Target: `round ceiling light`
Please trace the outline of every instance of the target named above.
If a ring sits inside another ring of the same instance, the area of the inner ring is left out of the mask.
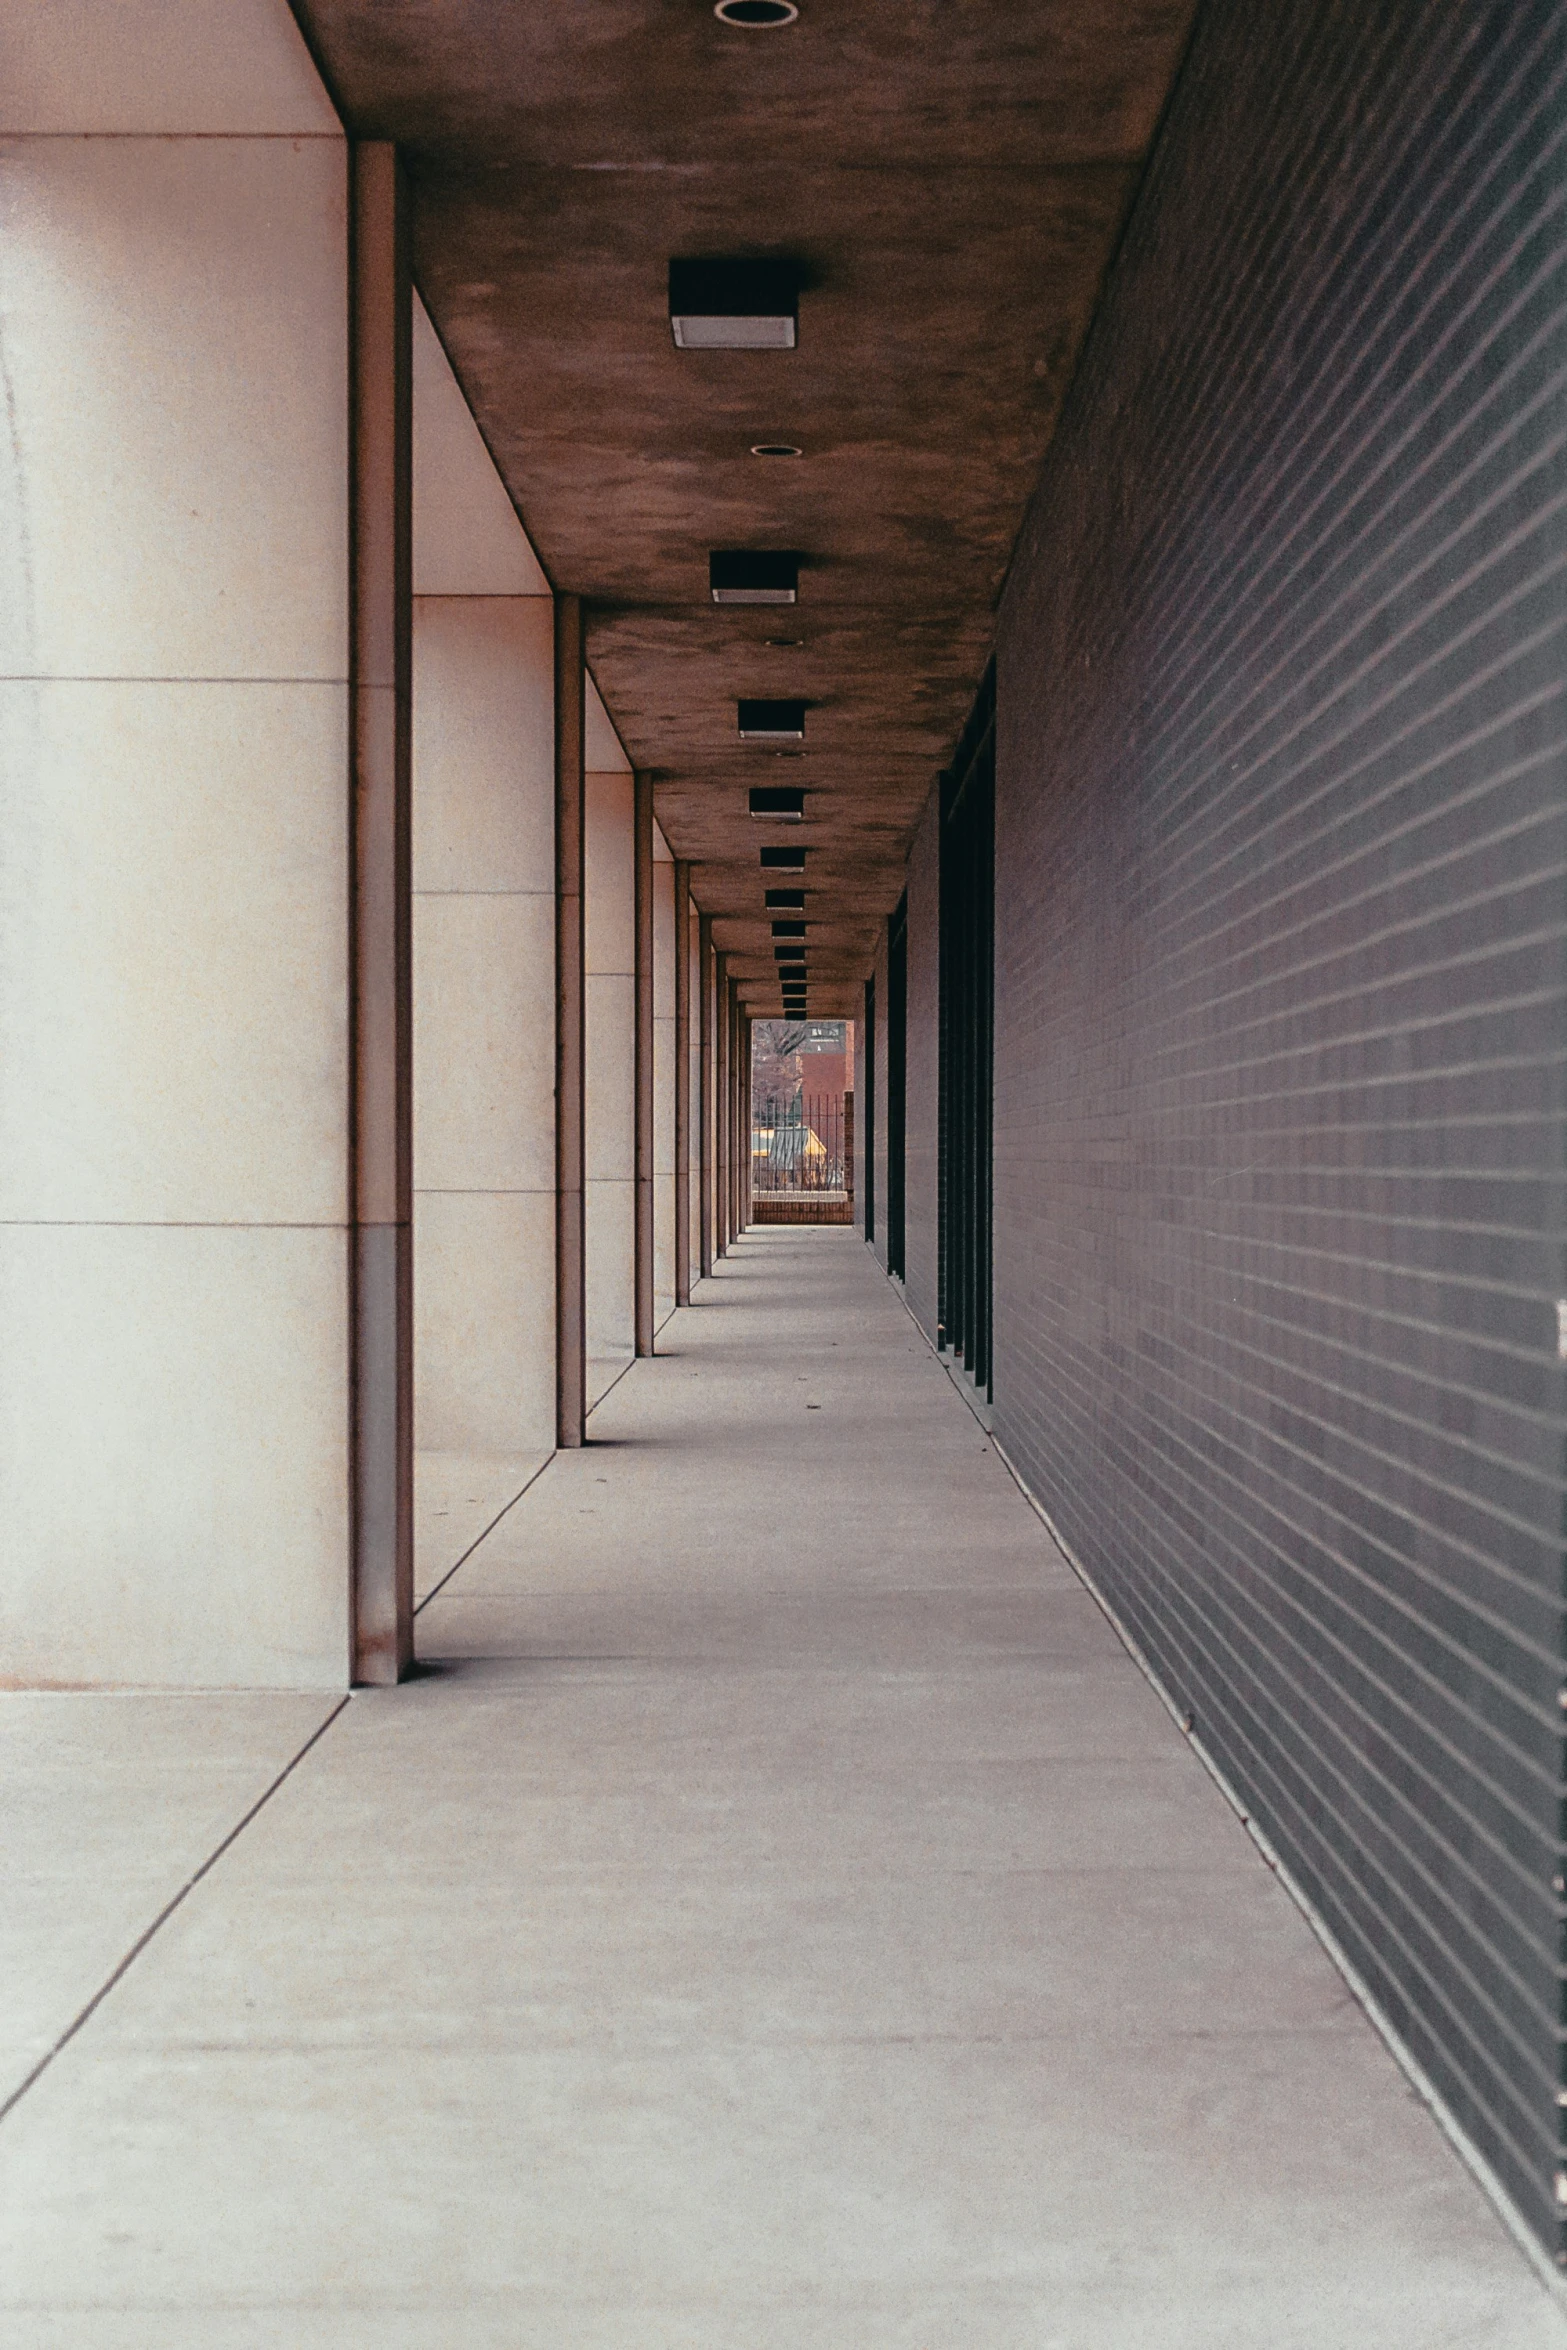
[[[719,0],[713,13],[725,24],[745,29],[771,29],[796,21],[799,11],[793,0]]]
[[[776,442],[764,442],[751,445],[750,452],[753,456],[767,458],[797,458],[803,455],[803,449],[798,445]]]

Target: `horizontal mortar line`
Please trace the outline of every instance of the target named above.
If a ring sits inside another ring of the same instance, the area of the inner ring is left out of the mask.
[[[415,887],[411,894],[417,898],[447,898],[546,899],[553,903],[556,894],[553,888],[518,888],[514,889],[492,888],[433,888]]]
[[[1205,825],[1213,831],[1201,791],[1216,765],[1227,770],[1219,826],[1230,833],[1284,781],[1296,781],[1322,768],[1327,776],[1302,805],[1309,807],[1366,767],[1385,763],[1399,747],[1427,732],[1434,721],[1520,669],[1527,659],[1549,647],[1561,630],[1554,614],[1521,639],[1516,632],[1503,650],[1465,668],[1458,682],[1432,700],[1428,693],[1413,717],[1399,718],[1396,705],[1457,649],[1475,642],[1506,613],[1552,579],[1560,565],[1549,565],[1492,602],[1480,618],[1445,636],[1436,651],[1405,664],[1384,679],[1375,701],[1366,708],[1344,707],[1349,686],[1387,666],[1370,657],[1361,662],[1342,693],[1322,694],[1281,732],[1268,730],[1279,706],[1259,713],[1244,743],[1232,746],[1217,728],[1181,760],[1165,745],[1157,768],[1171,808],[1163,832],[1172,877],[1201,860],[1202,836],[1177,849],[1175,842]],[[1490,719],[1409,769],[1414,775],[1451,762],[1456,750],[1501,731],[1512,711],[1550,703],[1550,695],[1525,693],[1499,718]],[[1343,750],[1370,731],[1372,747],[1345,761]],[[1198,885],[1172,881],[1172,904]],[[1331,679],[1339,675],[1327,653],[1321,666]],[[1231,862],[1238,851],[1230,847],[1221,862]],[[1236,754],[1250,745],[1244,766]],[[1414,622],[1404,637],[1413,642]]]
[[[1309,671],[1288,689],[1287,698],[1298,700],[1359,631],[1343,632],[1342,620],[1358,610],[1353,598],[1353,560],[1372,536],[1373,567],[1388,585],[1372,611],[1381,611],[1420,581],[1535,473],[1547,469],[1557,449],[1554,442],[1520,451],[1507,477],[1473,502],[1458,502],[1467,482],[1495,465],[1537,412],[1548,412],[1559,391],[1559,376],[1536,393],[1505,433],[1486,442],[1457,482],[1433,481],[1427,503],[1405,519],[1392,543],[1379,542],[1374,536],[1375,514],[1349,544],[1335,553],[1330,574],[1312,591],[1314,634],[1339,626],[1340,633],[1322,650]],[[1216,718],[1210,712],[1205,724],[1219,733],[1238,727],[1240,745],[1255,737],[1258,710],[1280,698],[1268,692],[1290,671],[1288,662],[1275,657],[1266,671],[1247,674],[1242,698]],[[1450,585],[1451,592],[1422,596],[1421,614],[1434,615],[1518,541],[1516,532]],[[1179,767],[1189,769],[1198,747],[1192,743],[1192,724],[1173,722],[1170,746]],[[1275,651],[1277,625],[1255,650],[1263,658]],[[1445,523],[1445,533],[1432,552],[1417,551]],[[1334,695],[1316,693],[1312,708],[1330,707]],[[1544,347],[1544,330],[1535,339],[1536,350]]]
[[[152,1920],[50,2048],[0,2106],[1,2124],[76,2036],[169,1919],[221,1859],[350,1704],[350,1695],[344,1695],[239,1819]]]
[[[0,1218],[0,1229],[172,1230],[303,1231],[348,1232],[395,1220],[379,1219],[360,1220],[347,1218],[328,1221],[294,1220],[106,1218]]]
[[[241,144],[317,142],[347,147],[349,135],[343,130],[171,130],[0,130],[0,139],[85,143],[95,141],[139,142],[149,144],[207,143]]]
[[[1317,520],[1364,455],[1368,443],[1355,421],[1378,397],[1389,376],[1396,376],[1404,349],[1445,296],[1476,245],[1492,238],[1493,216],[1480,213],[1475,228],[1434,285],[1430,285],[1372,375],[1333,426],[1328,441],[1310,455],[1307,472],[1289,490],[1284,512],[1294,507],[1285,534],[1261,574],[1262,599],[1253,624],[1243,639],[1249,667],[1274,644],[1284,623],[1278,611],[1300,571],[1308,565],[1330,527]],[[1426,425],[1434,405],[1428,398],[1412,413],[1370,470],[1355,482],[1348,512],[1370,514],[1343,552],[1348,560],[1364,539],[1385,499],[1379,498],[1379,487]],[[1449,338],[1515,266],[1517,242],[1498,258],[1449,330]],[[1187,716],[1199,688],[1184,677],[1168,711],[1155,714],[1157,726],[1192,729]],[[1547,268],[1542,268],[1514,295],[1498,324],[1509,323],[1546,282]],[[1459,431],[1467,430],[1483,411],[1493,388],[1484,387],[1468,402]],[[1211,603],[1214,581],[1207,571],[1195,591]],[[1428,457],[1413,477],[1419,481],[1433,461]],[[1443,452],[1452,444],[1453,431],[1442,442]],[[1494,348],[1494,330],[1485,350]]]
[[[552,1183],[529,1186],[451,1186],[414,1183],[414,1197],[547,1197],[553,1199],[556,1195],[556,1186]]]
[[[1258,1615],[1276,1624],[1283,1638],[1309,1657],[1290,1625],[1314,1626],[1391,1713],[1417,1719],[1433,1743],[1446,1749],[1461,1769],[1491,1787],[1501,1808],[1517,1813],[1519,1801],[1496,1785],[1486,1764],[1458,1750],[1431,1712],[1418,1714],[1415,1695],[1395,1689],[1383,1660],[1396,1660],[1450,1716],[1468,1718],[1516,1756],[1526,1773],[1554,1786],[1555,1780],[1520,1747],[1517,1739],[1442,1680],[1433,1663],[1422,1661],[1408,1641],[1409,1631],[1423,1632],[1431,1648],[1480,1675],[1504,1700],[1517,1694],[1502,1672],[1478,1660],[1461,1633],[1442,1627],[1420,1613],[1415,1600],[1394,1593],[1374,1573],[1356,1565],[1348,1552],[1276,1503],[1265,1507],[1268,1518],[1297,1536],[1302,1535],[1339,1568],[1339,1584],[1316,1569],[1301,1566],[1272,1534],[1240,1505],[1254,1496],[1241,1479],[1169,1430],[1172,1448],[1161,1456],[1165,1472],[1157,1487],[1142,1488],[1151,1502],[1199,1492],[1230,1522],[1225,1547],[1237,1558],[1245,1555],[1244,1535],[1270,1552],[1277,1563],[1278,1610],[1256,1603]],[[1464,1607],[1505,1634],[1515,1648],[1549,1670],[1557,1664],[1555,1651],[1479,1603],[1388,1540],[1382,1545],[1428,1593]],[[1320,1498],[1314,1507],[1338,1529],[1360,1530],[1338,1502]],[[1402,1621],[1405,1637],[1375,1619],[1357,1593],[1378,1600]],[[1544,1709],[1518,1698],[1519,1709],[1545,1730],[1552,1719]],[[1341,1693],[1359,1715],[1376,1726],[1365,1705],[1344,1683]],[[1310,1499],[1281,1469],[1275,1473],[1285,1494]],[[1307,1585],[1319,1604],[1315,1614],[1297,1595]],[[1438,1784],[1421,1764],[1413,1765],[1430,1784]],[[1206,1465],[1205,1477],[1194,1464],[1200,1457]],[[1503,1572],[1479,1553],[1502,1581]],[[1474,1549],[1448,1536],[1454,1548]],[[1220,1563],[1226,1583],[1235,1579]],[[1321,1612],[1325,1601],[1334,1621]]]
[[[243,675],[152,673],[0,673],[0,684],[48,686],[72,684],[295,687],[349,689],[357,682],[347,675]],[[391,687],[370,690],[391,691]]]
[[[1179,1002],[1154,1024],[1149,1046],[1156,1052],[1159,1029],[1180,1033],[1197,1007],[1224,1017],[1223,1037],[1240,1040],[1307,1011],[1314,1013],[1364,1001],[1368,994],[1385,996],[1404,992],[1430,978],[1468,972],[1533,947],[1553,947],[1561,941],[1564,924],[1559,914],[1528,931],[1513,931],[1466,946],[1399,960],[1392,968],[1345,978],[1344,967],[1365,959],[1389,941],[1419,942],[1421,933],[1453,922],[1491,901],[1499,905],[1561,876],[1547,867],[1495,893],[1494,901],[1472,895],[1360,935],[1351,945],[1325,954],[1306,954],[1276,970],[1207,992],[1196,981],[1185,981],[1195,1001]],[[1433,1019],[1419,1023],[1392,1016],[1387,1027],[1358,1033],[1387,1036],[1489,1011],[1507,999],[1484,994],[1464,996],[1445,1005]],[[1300,991],[1291,1005],[1248,1010],[1248,1000],[1316,975],[1327,976],[1333,984]],[[1226,964],[1242,960],[1239,955],[1215,959],[1214,976],[1220,978]],[[1561,991],[1555,986],[1544,995],[1523,996],[1524,1002],[1556,999]]]
[[[1324,1469],[1340,1489],[1401,1520],[1402,1544],[1391,1535],[1370,1537],[1423,1586],[1495,1623],[1519,1649],[1550,1669],[1557,1662],[1556,1651],[1450,1582],[1444,1569],[1425,1566],[1407,1546],[1412,1533],[1436,1536],[1450,1554],[1470,1560],[1490,1577],[1494,1588],[1512,1590],[1525,1601],[1544,1606],[1539,1582],[1433,1518],[1419,1518],[1341,1469]],[[1254,1507],[1233,1509],[1233,1521],[1254,1541],[1261,1538],[1278,1556],[1287,1573],[1305,1576],[1348,1610],[1350,1604],[1317,1574],[1294,1563],[1256,1524],[1257,1507],[1336,1559],[1341,1571],[1366,1588],[1381,1589],[1374,1576],[1352,1564],[1304,1520],[1250,1488],[1241,1477],[1195,1446],[1197,1435],[1214,1442],[1213,1432],[1190,1420],[1196,1434],[1187,1437],[1173,1418],[1160,1417],[1149,1433],[1165,1440],[1157,1456],[1165,1471],[1161,1486],[1178,1477],[1214,1500],[1225,1482]],[[1280,1490],[1307,1503],[1307,1519],[1316,1513],[1362,1537],[1368,1532],[1363,1518],[1351,1515],[1347,1502],[1301,1485],[1280,1464],[1270,1470]],[[1318,1456],[1276,1435],[1264,1424],[1235,1415],[1239,1427],[1266,1436],[1292,1461],[1322,1468]],[[1554,1556],[1551,1536],[1537,1528],[1511,1521],[1545,1557]],[[1476,1660],[1465,1659],[1506,1693],[1507,1680]],[[1464,1654],[1453,1635],[1431,1634],[1439,1644]],[[1504,1513],[1485,1505],[1474,1505],[1489,1519],[1510,1523]],[[1200,1464],[1185,1474],[1181,1462],[1189,1456]],[[1390,1601],[1401,1613],[1414,1614],[1405,1604]],[[1240,1452],[1239,1436],[1230,1440],[1229,1450]],[[1440,1482],[1427,1476],[1422,1481],[1441,1490]],[[1464,1488],[1448,1487],[1462,1499]]]
[[[1405,894],[1411,896],[1446,870],[1485,856],[1503,844],[1557,828],[1559,810],[1538,811],[1423,860],[1389,880],[1378,880],[1325,900],[1323,885],[1331,874],[1372,862],[1386,851],[1396,828],[1382,830],[1372,845],[1358,849],[1332,865],[1316,865],[1309,883],[1295,882],[1268,898],[1250,898],[1218,922],[1208,921],[1184,944],[1167,947],[1168,958],[1202,955],[1204,967],[1233,968],[1252,956],[1274,952],[1290,940],[1308,938],[1313,929]],[[1351,945],[1324,953],[1307,950],[1296,963],[1225,989],[1216,1000],[1222,1001],[1245,988],[1363,953],[1368,947],[1415,932],[1430,921],[1505,903],[1560,876],[1565,862],[1558,854],[1544,854],[1523,871],[1491,886],[1471,886],[1440,901],[1363,928]],[[1264,919],[1293,898],[1301,909],[1288,925]],[[1228,944],[1226,933],[1265,930],[1267,937],[1237,945]],[[1444,798],[1439,818],[1450,819],[1460,802]],[[1417,821],[1428,826],[1439,819],[1429,812]],[[1488,789],[1507,779],[1493,771]],[[1412,822],[1396,829],[1406,835],[1416,827]]]
[[[1441,606],[1418,613],[1392,638],[1357,656],[1357,645],[1369,633],[1366,621],[1322,652],[1316,668],[1326,683],[1316,699],[1276,730],[1277,706],[1257,712],[1248,731],[1232,744],[1215,735],[1197,746],[1186,763],[1187,775],[1161,765],[1161,778],[1174,810],[1187,805],[1177,829],[1190,831],[1204,820],[1203,787],[1216,766],[1227,770],[1220,822],[1232,822],[1249,803],[1236,796],[1251,785],[1259,798],[1279,784],[1322,772],[1324,779],[1309,796],[1316,799],[1368,765],[1386,762],[1399,746],[1428,731],[1435,720],[1552,643],[1561,631],[1555,615],[1487,661],[1465,667],[1459,682],[1432,704],[1428,687],[1528,600],[1558,580],[1563,564],[1552,560],[1487,603],[1481,614],[1461,617],[1467,598],[1506,550],[1496,550],[1496,558],[1442,600]],[[1173,906],[1189,888],[1178,876],[1200,856],[1200,842],[1177,851],[1170,828],[1167,865]],[[1400,663],[1399,653],[1431,638],[1438,615],[1452,620],[1441,640]],[[1530,522],[1539,531],[1559,513],[1563,500],[1556,500]],[[1359,704],[1353,697],[1369,681],[1375,682],[1375,699]],[[1369,740],[1367,749],[1354,756],[1353,745]],[[1445,752],[1425,764],[1443,763]]]
[[[1543,1405],[1535,1406],[1414,1366],[1307,1323],[1288,1321],[1254,1301],[1245,1308],[1245,1324],[1228,1326],[1193,1321],[1186,1307],[1173,1305],[1166,1310],[1179,1318],[1183,1334],[1196,1328],[1223,1348],[1254,1357],[1268,1374],[1281,1369],[1293,1381],[1374,1409],[1424,1436],[1439,1437],[1465,1455],[1492,1462],[1524,1480],[1558,1492],[1559,1477],[1459,1433],[1441,1428],[1432,1419],[1379,1398],[1376,1378],[1392,1372],[1399,1380],[1444,1397],[1460,1395],[1515,1427],[1554,1432],[1560,1428],[1560,1411]],[[1294,1346],[1298,1340],[1313,1351],[1343,1358],[1343,1365],[1364,1365],[1374,1376],[1359,1385],[1301,1360]],[[1291,1351],[1254,1346],[1238,1331],[1252,1323],[1282,1334]],[[1219,1368],[1216,1355],[1203,1355],[1204,1368]],[[1182,1342],[1188,1361],[1195,1351]],[[1226,1368],[1223,1375],[1232,1380],[1236,1373]]]

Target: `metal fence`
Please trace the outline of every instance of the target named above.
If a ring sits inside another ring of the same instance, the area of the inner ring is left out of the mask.
[[[812,1097],[801,1092],[789,1100],[774,1100],[753,1106],[752,1157],[752,1212],[755,1222],[852,1222],[852,1160],[843,1095]]]

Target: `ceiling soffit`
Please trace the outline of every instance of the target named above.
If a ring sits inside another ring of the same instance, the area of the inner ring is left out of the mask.
[[[806,842],[813,1012],[850,1012],[882,919],[899,895],[909,842],[983,673],[1006,563],[1188,28],[1186,0],[1057,0],[1030,7],[989,0],[802,0],[799,22],[770,33],[726,28],[705,1],[313,0],[300,15],[356,132],[400,141],[416,184],[416,274],[427,305],[553,585],[586,599],[589,658],[631,760],[653,771],[660,824],[757,1010],[779,1000],[757,848],[763,839]],[[803,270],[796,350],[677,352],[667,323],[667,261],[709,253],[793,258]],[[796,607],[713,607],[707,592],[710,548],[796,548],[803,559]],[[737,741],[734,704],[743,696],[798,696],[808,703],[804,748],[790,757]],[[806,789],[806,822],[788,837],[749,819],[747,786],[786,781]],[[757,441],[798,443],[799,459],[752,457]]]

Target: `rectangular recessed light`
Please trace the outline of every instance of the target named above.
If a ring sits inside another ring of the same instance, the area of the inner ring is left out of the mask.
[[[791,909],[803,912],[806,900],[805,891],[790,889],[769,889],[764,894],[764,904],[769,909]]]
[[[800,822],[804,815],[804,789],[788,787],[756,787],[749,791],[749,812],[752,817],[784,822]]]
[[[802,920],[774,920],[771,925],[771,933],[774,939],[788,939],[803,940],[807,932],[807,924]]]
[[[760,863],[764,870],[804,872],[806,852],[803,845],[796,845],[763,847],[760,851]]]
[[[714,604],[761,605],[793,605],[797,600],[799,559],[795,553],[778,551],[712,551],[709,557],[710,594]]]
[[[796,347],[800,267],[792,261],[724,259],[682,259],[669,263],[669,314],[674,343],[681,350],[720,349],[780,350]]]
[[[757,742],[800,742],[804,741],[806,704],[803,700],[742,699],[737,704],[738,730],[741,740]]]

